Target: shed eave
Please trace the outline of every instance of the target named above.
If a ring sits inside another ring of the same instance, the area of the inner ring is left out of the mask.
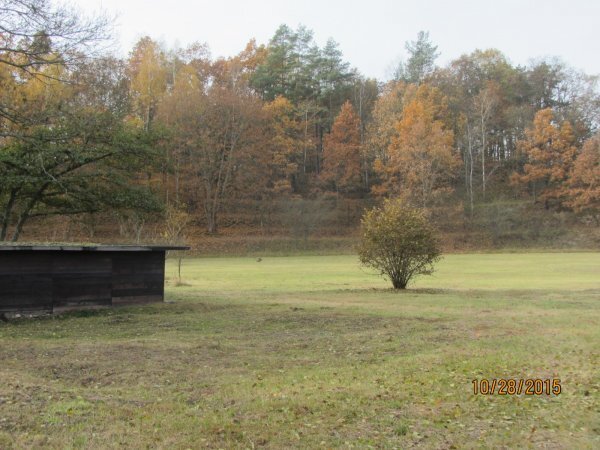
[[[187,246],[175,246],[131,245],[38,245],[32,244],[30,245],[0,245],[0,252],[9,251],[53,251],[76,252],[140,252],[188,250],[191,248]]]

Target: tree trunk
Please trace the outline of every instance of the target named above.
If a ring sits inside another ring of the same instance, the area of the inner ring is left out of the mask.
[[[10,222],[10,218],[14,204],[16,199],[16,195],[19,189],[12,189],[10,193],[9,199],[5,207],[2,223],[2,227],[0,231],[0,241],[5,241],[8,231],[8,227]]]
[[[12,242],[16,242],[19,238],[22,231],[24,225],[29,218],[31,211],[35,206],[42,196],[45,190],[50,184],[50,182],[45,182],[42,186],[31,199],[21,214],[17,223],[15,230],[11,239]]]
[[[470,209],[470,218],[473,218],[474,205],[473,192],[473,169],[474,165],[473,156],[472,140],[470,131],[470,127],[468,127],[468,145],[469,159],[468,157],[469,165],[468,188],[469,193]]]
[[[393,288],[396,289],[406,289],[407,285],[408,284],[406,280],[392,278],[391,280],[393,285]]]
[[[11,239],[11,242],[17,242],[19,238],[22,231],[22,229],[29,216],[29,213],[30,212],[26,211],[19,217],[19,221],[17,223],[15,230]]]
[[[481,150],[482,160],[482,191],[483,199],[485,202],[486,192],[486,173],[485,164],[486,142],[485,121],[482,116],[481,124],[482,146]]]
[[[406,289],[406,283],[400,281],[394,280],[392,280],[392,284],[394,285],[394,289]]]
[[[308,145],[307,146],[308,136],[308,111],[306,111],[305,114],[305,128],[304,132],[303,153],[303,173],[306,174],[307,170],[307,155],[308,149],[307,151]]]
[[[179,193],[180,187],[180,164],[179,157],[176,158],[175,179],[175,197],[176,205],[179,206],[180,204],[180,197]]]
[[[217,212],[212,210],[206,212],[207,226],[207,232],[210,234],[216,234],[218,229],[217,224]]]

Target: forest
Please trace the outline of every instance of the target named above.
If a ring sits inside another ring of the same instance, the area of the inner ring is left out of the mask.
[[[439,52],[426,31],[405,44],[406,58],[396,66],[389,81],[366,78],[345,59],[334,39],[319,47],[310,28],[281,25],[266,44],[251,40],[236,56],[212,57],[208,44],[199,43],[183,48],[168,48],[150,37],[142,37],[124,58],[116,56],[102,47],[112,32],[110,21],[101,17],[85,18],[41,0],[0,2],[0,241],[30,240],[189,241],[210,252],[226,251],[225,239],[239,250],[241,243],[271,241],[278,237],[301,247],[320,237],[346,246],[357,232],[363,210],[389,197],[399,198],[427,210],[453,249],[538,243],[590,247],[600,243],[600,94],[597,75],[585,74],[556,59],[537,59],[524,66],[511,64],[510,56],[493,49],[476,49],[444,65],[438,64]]]

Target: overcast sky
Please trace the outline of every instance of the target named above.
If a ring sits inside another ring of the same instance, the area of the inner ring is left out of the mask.
[[[241,51],[250,38],[256,38],[259,43],[266,43],[280,24],[285,23],[294,28],[302,24],[313,30],[318,44],[323,45],[330,36],[337,41],[346,59],[363,74],[380,79],[388,78],[391,65],[405,55],[404,42],[415,39],[418,30],[429,31],[431,40],[438,46],[441,56],[438,62],[442,64],[475,49],[498,48],[515,64],[525,64],[533,58],[557,56],[567,63],[590,74],[600,74],[600,0],[393,0],[189,0],[69,0],[85,12],[102,11],[117,15],[116,31],[121,54],[126,54],[140,36],[148,35],[170,46],[184,46],[192,42],[204,42],[209,45],[213,56],[231,56]]]

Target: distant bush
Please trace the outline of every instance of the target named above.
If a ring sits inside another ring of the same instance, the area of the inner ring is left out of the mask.
[[[433,272],[433,266],[440,258],[440,247],[433,228],[422,211],[411,207],[399,201],[388,201],[380,208],[375,208],[367,212],[362,218],[362,236],[358,251],[361,263],[367,266],[375,268],[390,279],[395,289],[405,289],[412,278],[416,275],[424,274],[428,275]]]

